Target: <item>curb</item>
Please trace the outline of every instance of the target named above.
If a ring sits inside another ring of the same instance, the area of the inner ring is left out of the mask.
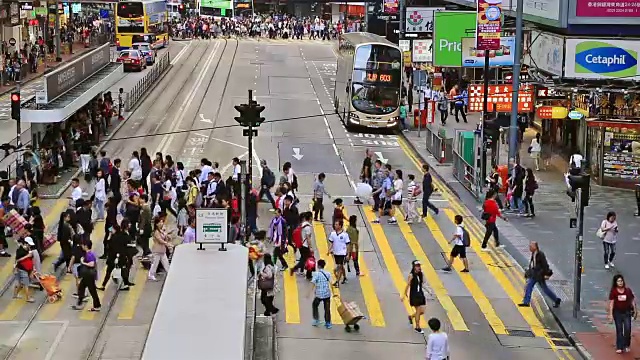
[[[562,332],[579,354],[583,360],[593,360],[593,358],[582,344],[577,340],[573,334],[569,332],[560,319],[550,308],[547,300],[543,298],[543,302],[553,317]],[[410,142],[404,133],[400,132],[399,136],[406,145],[413,153],[415,157],[425,164],[430,164],[425,158],[417,149],[414,144]],[[441,181],[441,182],[447,186],[448,190],[452,192],[458,199],[462,201],[461,195],[446,181],[444,179],[435,169],[442,169],[442,167],[429,166],[434,170],[430,173]],[[515,265],[519,267],[523,270],[521,265],[509,254],[509,256]],[[472,211],[474,217],[478,218],[476,214]]]
[[[133,114],[141,104],[149,95],[152,92],[148,90],[143,93],[143,94],[138,101],[131,110],[128,117],[121,121],[119,123],[113,130],[109,136],[105,140],[101,141],[97,149],[98,152],[104,148],[107,144],[119,130],[127,121]],[[72,177],[61,187],[59,191],[54,194],[51,194],[40,196],[41,199],[59,199],[67,190],[71,184],[71,179],[76,178],[80,175],[82,169],[78,169]],[[157,82],[163,79],[168,73],[172,69],[173,65],[169,63],[169,65],[156,81]]]

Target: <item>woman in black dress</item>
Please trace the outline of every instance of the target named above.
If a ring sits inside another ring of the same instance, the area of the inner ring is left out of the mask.
[[[406,288],[401,296],[401,300],[404,301],[408,292],[409,302],[410,306],[414,308],[415,311],[413,316],[409,316],[409,321],[412,326],[415,324],[415,331],[419,333],[424,333],[420,326],[420,319],[424,311],[424,307],[426,304],[426,298],[423,289],[424,280],[422,271],[421,270],[421,263],[417,260],[412,261],[412,268],[408,276]]]

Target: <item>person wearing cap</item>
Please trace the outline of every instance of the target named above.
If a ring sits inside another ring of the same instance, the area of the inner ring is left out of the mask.
[[[407,279],[407,284],[401,296],[401,301],[405,300],[408,294],[410,306],[414,308],[414,315],[408,317],[411,325],[415,325],[415,331],[419,333],[423,333],[423,331],[420,327],[420,319],[424,311],[424,307],[426,304],[426,298],[423,290],[424,280],[421,268],[421,264],[419,260],[414,260],[412,263],[412,268]]]
[[[35,301],[31,294],[30,283],[30,275],[34,269],[33,253],[31,252],[30,247],[25,240],[25,238],[20,238],[18,241],[18,247],[16,250],[15,275],[16,285],[14,289],[14,299],[20,299],[19,293],[23,288],[25,292],[26,301],[31,303]]]
[[[42,264],[40,254],[37,249],[36,243],[33,238],[32,235],[34,229],[31,224],[27,224],[24,228],[27,232],[24,240],[29,247],[29,251],[31,252],[33,261],[33,270],[31,274],[31,283],[30,285],[38,288],[42,291],[42,286],[41,286],[37,277],[37,274],[41,273],[42,269]]]
[[[88,289],[93,301],[93,307],[88,311],[96,312],[100,311],[101,307],[100,300],[98,296],[96,284],[97,276],[97,271],[96,267],[97,263],[97,256],[91,251],[92,243],[90,240],[86,240],[81,244],[84,255],[80,259],[81,268],[79,274],[80,281],[79,281],[77,297],[77,304],[72,306],[72,309],[77,310],[83,310],[83,302],[85,295],[85,291]]]

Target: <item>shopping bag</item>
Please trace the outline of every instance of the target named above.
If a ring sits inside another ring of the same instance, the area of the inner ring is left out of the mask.
[[[57,240],[57,235],[53,233],[49,233],[44,236],[43,242],[43,246],[44,250],[46,250],[52,246]]]

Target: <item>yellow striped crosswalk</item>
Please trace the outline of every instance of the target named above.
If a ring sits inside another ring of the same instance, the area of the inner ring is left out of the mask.
[[[332,257],[328,253],[327,236],[323,224],[316,222],[313,225],[316,246],[319,253],[318,256],[326,260],[326,269],[332,273],[335,268],[335,264]],[[331,319],[334,324],[344,324],[338,312],[337,305],[340,300],[340,292],[338,287],[332,287],[333,297],[331,300]],[[335,276],[330,280],[335,281]]]
[[[374,250],[366,256],[360,256],[360,267],[363,275],[359,279],[359,287],[352,282],[333,290],[340,300],[340,291],[349,292],[349,301],[362,299],[362,310],[369,326],[376,328],[395,326],[389,323],[391,317],[397,323],[397,312],[400,308],[407,315],[413,315],[413,309],[407,300],[400,301],[400,295],[405,290],[410,259],[418,259],[421,263],[426,285],[433,292],[434,301],[427,301],[426,314],[433,314],[443,310],[447,325],[454,331],[469,332],[473,321],[473,329],[477,329],[479,316],[483,319],[484,325],[497,335],[510,335],[507,324],[527,323],[535,336],[545,338],[545,328],[530,308],[520,308],[516,305],[521,299],[522,291],[512,284],[503,269],[488,265],[495,263],[491,254],[481,252],[477,224],[466,224],[473,240],[468,254],[474,258],[470,273],[460,272],[464,269],[458,259],[453,264],[454,272],[448,273],[436,269],[446,266],[445,260],[452,248],[442,229],[449,228],[458,209],[444,208],[442,214],[436,217],[429,216],[419,223],[409,224],[399,216],[396,224],[387,224],[385,219],[379,223],[374,221],[376,216],[371,207],[367,205],[351,212],[364,218],[365,226],[360,227],[361,243],[369,241],[374,245]],[[300,312],[301,303],[309,303],[305,296],[312,286],[301,277],[291,277],[287,272],[284,276],[283,299],[286,310],[285,323],[290,324],[310,325],[312,321],[309,312]],[[314,222],[313,227],[318,258],[327,259],[327,269],[334,269],[334,260],[327,256],[327,234],[331,225]],[[492,301],[496,296],[512,300],[513,310],[498,308]],[[371,276],[370,269],[374,253],[381,260],[374,265],[382,267],[382,275]],[[332,301],[331,308],[333,322],[341,323],[337,310],[338,301]],[[425,315],[421,321],[421,327],[426,327],[426,321],[430,316]],[[293,252],[289,252],[287,261],[293,264]],[[469,302],[461,298],[472,299],[475,306],[470,309]],[[496,294],[495,286],[499,287],[503,294]],[[495,284],[490,289],[482,287],[491,283]],[[465,319],[473,312],[473,319]],[[514,314],[518,314],[522,318],[514,319]],[[354,275],[348,275],[352,281]],[[507,315],[512,318],[500,318]]]

